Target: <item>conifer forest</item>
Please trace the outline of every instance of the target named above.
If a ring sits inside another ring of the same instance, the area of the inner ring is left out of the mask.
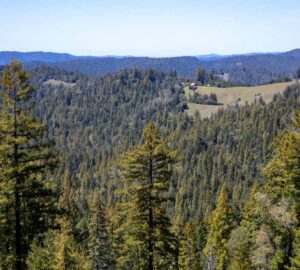
[[[298,1],[222,1],[151,1],[121,0],[103,1],[35,1],[0,1],[0,97],[0,270],[300,270],[300,56],[298,27],[300,6]],[[54,53],[59,50],[73,53]],[[204,54],[213,51],[219,54]]]

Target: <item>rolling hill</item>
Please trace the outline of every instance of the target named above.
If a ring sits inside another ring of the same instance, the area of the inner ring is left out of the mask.
[[[188,111],[189,115],[194,115],[198,111],[202,117],[210,117],[212,113],[216,113],[220,109],[239,104],[240,105],[250,104],[261,97],[266,103],[272,102],[274,95],[282,93],[286,88],[295,82],[285,82],[283,83],[270,84],[252,87],[238,87],[222,88],[202,86],[198,86],[196,91],[201,94],[207,94],[214,93],[217,95],[218,101],[224,105],[207,105],[192,103],[187,103],[188,107],[189,107]],[[191,90],[186,86],[184,90],[187,97],[194,94],[194,90]]]

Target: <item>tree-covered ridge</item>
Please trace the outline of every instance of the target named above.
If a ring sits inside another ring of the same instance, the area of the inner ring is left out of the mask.
[[[171,141],[176,141],[176,145],[181,151],[181,169],[178,176],[176,212],[184,214],[186,218],[204,216],[214,208],[215,196],[222,184],[227,183],[231,194],[235,201],[243,201],[247,196],[250,187],[253,183],[262,181],[261,169],[272,153],[273,147],[272,141],[289,123],[288,113],[298,106],[299,86],[294,86],[285,91],[284,96],[276,96],[269,105],[260,100],[253,104],[242,107],[231,107],[214,115],[209,119],[196,118],[192,121],[187,117],[177,129],[177,134],[173,132]]]
[[[108,169],[106,168],[107,164],[113,158],[114,154],[127,149],[129,145],[137,144],[143,128],[149,119],[157,119],[163,115],[171,115],[183,110],[183,106],[180,96],[184,96],[182,88],[177,82],[177,78],[150,70],[146,72],[142,72],[135,69],[128,71],[122,71],[113,75],[109,75],[103,78],[95,78],[73,73],[63,73],[50,69],[36,70],[32,77],[32,84],[38,88],[37,97],[38,101],[36,106],[35,115],[48,123],[49,136],[55,139],[65,161],[59,175],[65,170],[69,170],[79,186],[83,175],[90,180],[82,184],[88,188],[97,186],[99,181],[95,174],[99,174],[98,170],[99,163],[106,172],[103,181],[107,180]],[[49,73],[53,79],[76,83],[73,87],[61,85],[53,85],[43,83],[49,80]]]
[[[287,120],[283,117],[297,102],[298,88],[294,87],[287,91],[284,98],[278,96],[271,104],[266,105],[260,100],[256,104],[233,108],[221,112],[209,119],[193,119],[181,113],[184,101],[182,90],[177,78],[166,75],[157,78],[152,82],[149,78],[149,74],[135,71],[129,72],[128,78],[124,77],[123,71],[114,75],[110,75],[101,79],[80,75],[79,73],[64,73],[57,70],[45,69],[33,74],[32,83],[39,87],[38,96],[39,101],[36,107],[36,115],[42,117],[48,124],[49,130],[56,139],[68,162],[68,169],[72,172],[85,171],[82,166],[95,170],[101,159],[105,165],[108,160],[112,159],[113,153],[119,153],[140,140],[140,132],[148,120],[152,119],[158,123],[164,133],[176,137],[177,143],[183,148],[185,155],[183,168],[188,168],[187,164],[196,164],[207,155],[215,157],[219,155],[219,151],[226,152],[228,159],[225,163],[230,163],[233,158],[228,158],[239,155],[245,159],[255,153],[256,157],[250,158],[246,161],[254,163],[253,167],[243,166],[240,160],[232,160],[239,166],[233,166],[244,169],[235,169],[231,172],[226,169],[226,174],[233,173],[234,178],[246,179],[250,180],[246,172],[250,171],[250,176],[259,174],[259,168],[255,164],[262,164],[261,155],[264,161],[270,149],[273,136],[284,127]],[[217,160],[212,165],[208,162],[207,176],[201,174],[201,178],[209,180],[213,173],[215,180],[220,173],[215,167]],[[50,78],[76,83],[73,87],[59,85],[43,84]],[[133,77],[133,72],[143,75],[137,79]],[[91,183],[99,181],[90,175]],[[252,146],[257,148],[258,153],[251,151]],[[194,173],[187,170],[188,178]],[[223,177],[228,178],[221,175],[222,179],[213,181],[222,182]],[[81,164],[82,159],[88,165]],[[197,148],[195,141],[199,141]]]
[[[153,69],[161,72],[168,73],[174,70],[182,77],[195,77],[196,68],[200,65],[199,61],[196,57],[190,56],[183,56],[181,57],[158,58],[144,57],[124,57],[120,58],[112,57],[108,57],[84,60],[79,60],[67,61],[60,63],[49,63],[33,62],[27,64],[28,68],[34,68],[39,67],[42,65],[47,65],[51,67],[56,67],[62,70],[73,71],[79,71],[85,74],[92,75],[104,76],[110,73],[114,73],[118,72],[123,69],[128,69],[137,68],[140,70],[145,71],[149,69]]]
[[[40,71],[33,75],[33,82],[36,76],[40,76],[38,96],[40,100],[36,107],[36,115],[42,117],[48,124],[51,136],[55,136],[61,150],[66,160],[58,175],[68,168],[76,184],[85,190],[99,184],[99,176],[103,192],[106,196],[114,186],[113,175],[109,167],[118,154],[140,141],[141,131],[149,119],[153,119],[160,127],[164,135],[170,137],[170,142],[178,147],[182,157],[180,162],[182,169],[178,174],[172,192],[179,192],[176,206],[185,210],[179,212],[186,216],[187,213],[206,212],[205,208],[212,208],[211,201],[218,190],[219,183],[226,181],[230,182],[231,190],[235,186],[235,195],[241,198],[246,198],[250,185],[255,181],[261,181],[260,169],[272,151],[272,141],[279,131],[286,127],[288,113],[296,106],[299,90],[297,86],[292,87],[286,91],[284,97],[278,96],[270,104],[266,105],[260,99],[254,104],[243,107],[234,107],[221,111],[210,119],[190,118],[182,112],[182,90],[175,77],[167,76],[153,82],[149,78],[149,73],[140,73],[148,79],[135,79],[129,76],[125,84],[121,83],[123,72],[100,79],[84,76],[77,73],[66,73],[45,69],[43,79]],[[74,87],[44,85],[44,81],[50,79],[48,73],[54,73],[52,78],[61,79],[68,82],[77,82]],[[199,201],[206,202],[206,198],[210,198],[206,206]],[[143,89],[144,85],[153,87],[148,90]],[[167,99],[165,93],[171,94],[171,98]],[[202,210],[198,209],[200,203]]]
[[[296,71],[300,66],[299,48],[295,50],[283,53],[269,54],[260,54],[246,55],[228,56],[207,61],[192,56],[172,57],[159,58],[143,57],[76,57],[69,55],[46,55],[50,60],[49,61],[31,62],[26,63],[26,66],[31,69],[45,65],[58,68],[62,70],[73,71],[78,71],[88,75],[104,76],[110,73],[118,72],[123,69],[128,69],[137,68],[144,71],[151,69],[166,73],[169,73],[175,70],[180,77],[194,79],[197,69],[201,67],[206,69],[211,73],[220,75],[226,73],[229,75],[229,80],[236,85],[259,85],[268,83],[285,77],[294,78]],[[58,57],[56,61],[50,59],[54,57]],[[41,55],[42,59],[46,56]],[[67,59],[64,61],[61,59]]]

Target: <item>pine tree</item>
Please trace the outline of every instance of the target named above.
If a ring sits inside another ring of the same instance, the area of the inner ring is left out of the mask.
[[[56,252],[55,257],[53,263],[53,270],[91,270],[90,265],[88,259],[86,258],[82,249],[75,241],[73,236],[66,231],[62,230],[56,235],[55,240],[55,248]]]
[[[111,244],[111,239],[109,239],[109,234],[107,230],[107,226],[106,215],[105,210],[103,206],[98,192],[94,192],[91,200],[90,211],[89,230],[88,246],[90,263],[91,261],[92,270],[99,270],[114,269],[114,265],[113,254]]]
[[[126,265],[132,265],[133,269],[168,269],[172,266],[174,249],[174,237],[170,230],[171,224],[164,210],[164,203],[168,200],[166,193],[169,187],[172,173],[171,166],[175,162],[174,153],[170,152],[159,136],[158,131],[151,121],[146,127],[143,132],[145,141],[143,145],[137,146],[133,151],[123,154],[120,163],[121,174],[126,184],[127,190],[126,199],[127,217],[124,222],[122,231],[124,242],[122,256],[120,256],[119,263]]]
[[[296,238],[300,223],[300,136],[299,130],[300,126],[300,110],[295,110],[293,117],[293,126],[275,141],[276,148],[274,156],[264,169],[265,187],[265,191],[271,201],[270,214],[271,223],[269,228],[272,228],[273,236],[275,244],[275,249],[271,264],[273,268],[288,268],[293,267],[291,263],[297,261],[297,247],[297,243]]]
[[[82,245],[76,241],[74,235],[75,228],[73,217],[73,212],[77,210],[74,208],[73,199],[74,194],[72,186],[69,172],[67,171],[64,176],[58,206],[60,214],[57,218],[57,222],[59,227],[54,230],[50,230],[42,237],[36,237],[33,242],[27,260],[28,269],[37,270],[90,270],[91,268],[89,261],[85,255]]]
[[[201,68],[198,68],[196,74],[196,81],[201,83],[203,85],[205,84],[207,75],[205,69]]]
[[[46,172],[57,163],[51,154],[48,141],[44,139],[45,132],[45,128],[44,124],[36,120],[32,115],[32,105],[31,101],[34,91],[29,85],[29,76],[20,63],[12,61],[9,66],[4,69],[0,81],[1,106],[0,125],[0,203],[1,211],[0,218],[2,222],[0,226],[1,250],[1,260],[0,265],[4,262],[4,268],[14,268],[18,270],[25,269],[25,259],[34,236],[47,230],[51,224],[54,217],[54,199],[51,183],[44,178]]]
[[[262,227],[256,232],[255,248],[251,258],[254,269],[271,269],[270,264],[271,259],[274,254],[274,249],[271,241],[270,232],[268,228],[264,225],[262,225]]]
[[[243,216],[241,223],[242,226],[247,229],[247,230],[251,236],[259,229],[262,223],[262,217],[258,214],[260,210],[259,208],[258,210],[259,204],[258,206],[257,199],[258,187],[256,183],[255,183],[252,188],[250,195],[247,202],[246,203],[243,208],[243,212],[242,216]]]
[[[248,231],[243,227],[237,227],[239,228],[233,230],[231,234],[230,238],[227,244],[227,247],[230,258],[229,267],[228,265],[228,270],[234,270],[238,269],[243,270],[250,270],[251,268],[250,253],[250,239]]]
[[[297,235],[299,227],[299,190],[300,171],[299,166],[300,150],[299,146],[300,142],[299,132],[300,122],[300,114],[297,110],[294,115],[294,123],[293,128],[284,132],[279,138],[275,140],[275,152],[272,158],[263,170],[265,182],[263,186],[264,192],[259,192],[256,186],[254,186],[248,201],[244,208],[241,228],[245,228],[249,234],[250,240],[248,248],[248,252],[243,252],[244,261],[251,259],[253,268],[284,269],[293,269],[293,264],[297,265],[298,248]]]
[[[278,202],[283,196],[289,200],[295,202],[293,207],[296,215],[300,220],[300,165],[299,167],[300,159],[300,110],[296,110],[294,113],[293,126],[290,130],[286,130],[284,134],[275,140],[276,147],[274,156],[264,169],[264,177],[266,181],[265,188],[273,203],[274,202]]]
[[[55,256],[53,263],[53,270],[90,270],[90,265],[88,260],[84,253],[83,248],[79,243],[75,241],[74,234],[74,224],[72,216],[74,213],[73,195],[73,191],[69,172],[66,172],[63,180],[61,193],[59,200],[59,207],[61,214],[58,221],[60,228],[56,233],[54,238],[54,242]]]
[[[83,251],[81,246],[75,242],[74,238],[71,234],[67,233],[63,230],[58,231],[49,230],[41,242],[37,239],[34,240],[31,246],[31,250],[27,258],[27,263],[28,269],[33,270],[90,270],[91,268],[90,264]]]
[[[291,266],[287,269],[290,270],[299,270],[300,268],[300,230],[298,227],[296,230],[295,228],[294,234],[293,251],[293,255],[291,259]]]
[[[193,226],[191,221],[190,221],[184,226],[182,239],[180,242],[179,264],[179,269],[184,270],[195,270],[199,269],[199,255],[197,251],[196,245],[195,236],[193,229]]]
[[[42,240],[37,237],[34,239],[31,245],[30,251],[26,260],[27,268],[31,270],[53,270],[54,268],[54,263],[56,252],[55,247],[54,249],[55,244],[55,240],[56,232],[52,230],[51,230],[46,233]]]
[[[250,195],[246,203],[243,208],[242,215],[242,220],[239,228],[238,226],[237,231],[233,230],[229,243],[231,247],[231,259],[230,266],[233,270],[237,264],[245,264],[245,269],[253,269],[254,267],[252,264],[253,253],[257,247],[256,242],[258,233],[261,227],[269,217],[268,210],[269,212],[269,200],[265,194],[259,192],[258,185],[255,183],[252,188]]]
[[[228,253],[227,249],[226,244],[230,237],[231,232],[235,225],[235,221],[232,208],[229,203],[228,199],[225,185],[223,185],[220,192],[217,202],[216,208],[213,212],[211,217],[209,221],[208,235],[206,247],[204,248],[204,252],[208,257],[212,246],[212,248],[215,261],[214,265],[216,270],[223,270],[227,269],[228,263]]]

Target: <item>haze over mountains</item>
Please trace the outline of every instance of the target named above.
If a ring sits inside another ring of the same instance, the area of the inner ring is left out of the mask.
[[[78,56],[67,53],[61,53],[38,51],[27,52],[11,51],[0,51],[0,65],[4,65],[9,64],[11,59],[17,59],[23,63],[34,62],[34,61],[41,62],[51,63],[60,62],[65,62],[75,60],[84,60],[104,58],[118,58],[116,59],[133,57],[135,56],[121,56],[115,55],[93,56]],[[226,58],[242,56],[250,56],[270,54],[276,55],[281,53],[265,53],[255,52],[253,53],[240,54],[224,55],[211,53],[211,54],[198,55],[194,56],[201,61],[211,61],[218,60]],[[297,51],[297,49],[293,50],[294,51],[284,52],[287,53]],[[175,57],[167,57],[170,58],[177,58]],[[137,58],[143,58],[141,57],[134,57]],[[151,58],[156,58],[155,56]]]
[[[153,69],[167,73],[176,70],[178,76],[186,78],[194,78],[197,68],[202,67],[211,72],[220,74],[229,73],[230,80],[237,84],[254,85],[267,83],[272,80],[275,80],[282,77],[293,77],[296,71],[300,66],[300,48],[286,52],[280,53],[254,53],[239,55],[219,55],[215,54],[195,56],[167,57],[163,58],[125,56],[76,56],[65,53],[39,52],[12,52],[6,51],[0,52],[0,65],[4,65],[9,63],[10,59],[14,58],[22,62],[27,68],[32,69],[45,65],[68,71],[78,71],[85,74],[101,76],[124,69],[137,68],[142,70]]]

